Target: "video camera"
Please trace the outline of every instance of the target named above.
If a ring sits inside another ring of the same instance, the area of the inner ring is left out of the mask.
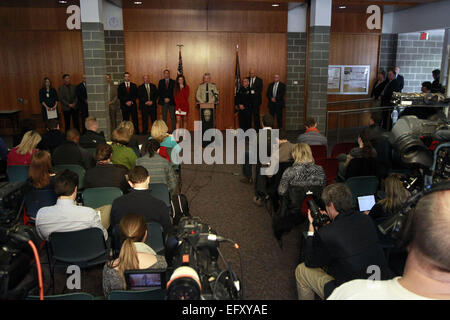
[[[176,236],[179,242],[177,253],[175,256],[175,266],[176,268],[167,284],[168,292],[167,296],[169,300],[237,300],[242,298],[241,282],[221,254],[219,247],[220,242],[230,242],[237,248],[239,247],[235,242],[217,235],[207,224],[202,222],[199,217],[184,217],[179,221],[178,231]],[[220,254],[225,266],[224,270],[220,270],[218,260]]]

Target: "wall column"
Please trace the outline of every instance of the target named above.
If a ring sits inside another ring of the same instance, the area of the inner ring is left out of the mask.
[[[99,130],[104,132],[106,137],[109,138],[110,129],[109,120],[109,114],[107,108],[107,100],[105,74],[106,76],[106,65],[105,42],[104,29],[102,19],[102,0],[80,0],[81,16],[82,39],[84,62],[84,67],[86,78],[86,82],[88,97],[89,115],[97,118]]]
[[[323,132],[325,131],[326,122],[327,102],[328,65],[330,37],[331,16],[332,0],[312,0],[310,8],[309,42],[308,57],[308,80],[306,113],[307,117],[314,117],[318,124],[318,129]]]

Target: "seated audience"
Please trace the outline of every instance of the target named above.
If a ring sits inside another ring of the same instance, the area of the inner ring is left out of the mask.
[[[172,225],[170,219],[168,208],[164,202],[154,197],[149,189],[150,176],[145,168],[141,166],[136,166],[128,173],[128,182],[132,189],[129,193],[122,196],[113,201],[110,217],[110,222],[112,227],[119,224],[122,217],[129,213],[139,213],[144,217],[146,222],[154,221],[160,223],[165,233],[168,234],[172,231]]]
[[[14,146],[20,144],[25,134],[29,131],[36,131],[37,128],[35,119],[27,118],[21,121],[20,129],[21,127],[21,129],[19,134],[13,136],[13,141],[12,145]]]
[[[124,166],[118,165],[114,165],[111,161],[113,150],[111,146],[107,144],[99,144],[96,149],[95,156],[97,162],[96,166],[87,170],[84,180],[84,188],[111,187],[116,187],[121,189],[125,193],[128,189],[128,184],[125,175],[129,172]]]
[[[40,150],[47,150],[52,154],[55,148],[63,144],[65,140],[65,134],[60,131],[59,121],[56,119],[51,119],[46,122],[46,128],[47,132],[43,135],[41,141],[37,147]]]
[[[287,133],[285,130],[281,129],[279,132],[279,140],[278,138],[279,150],[278,160],[280,163],[284,163],[293,161],[292,152],[293,148],[295,144],[289,142],[287,137]]]
[[[108,237],[108,233],[102,226],[99,214],[95,210],[91,208],[81,206],[77,206],[75,200],[77,195],[79,179],[77,174],[67,169],[57,173],[54,182],[54,188],[58,198],[56,205],[42,208],[38,211],[36,218],[36,230],[39,236],[44,240],[48,241],[50,234],[54,232],[68,232],[81,230],[91,228],[97,228],[101,229],[106,240]]]
[[[177,181],[174,170],[167,160],[159,155],[158,152],[160,145],[158,141],[152,138],[146,145],[145,155],[140,158],[136,159],[136,166],[141,166],[146,168],[151,178],[151,183],[162,183],[167,185],[170,193],[174,194],[176,189]]]
[[[371,218],[373,219],[376,224],[379,224],[387,219],[399,211],[410,195],[408,191],[404,187],[402,182],[400,179],[400,174],[392,173],[385,180],[385,198],[376,203],[368,213]]]
[[[133,122],[129,121],[121,121],[118,127],[119,128],[124,128],[128,131],[130,138],[129,142],[128,142],[127,146],[134,150],[137,155],[139,155],[139,144],[137,135],[135,135],[135,128]]]
[[[326,186],[326,178],[325,173],[322,167],[315,164],[310,146],[304,143],[299,143],[294,145],[292,152],[294,163],[293,165],[285,170],[281,178],[278,188],[278,192],[281,196],[286,194],[290,186]]]
[[[328,142],[327,143],[327,138],[323,135],[321,134],[317,128],[317,123],[314,118],[311,118],[311,117],[306,120],[305,125],[306,131],[297,138],[297,142],[300,143],[305,143],[309,145],[323,145],[327,146]]]
[[[369,141],[371,141],[379,139],[385,131],[384,130],[381,126],[382,119],[381,118],[381,114],[377,112],[372,112],[370,115],[369,122],[369,126],[365,128],[364,127],[365,134],[366,134]]]
[[[113,260],[104,265],[103,274],[103,288],[106,298],[112,290],[126,290],[126,285],[124,273],[128,270],[149,269],[167,269],[167,264],[164,256],[157,255],[153,249],[145,243],[148,234],[147,225],[142,215],[130,213],[122,218],[120,222],[120,230],[121,236],[124,240],[120,252],[118,259]]]
[[[395,300],[450,299],[450,250],[450,239],[449,235],[450,225],[450,190],[444,190],[425,195],[417,204],[413,213],[409,214],[409,233],[408,254],[403,276],[384,281],[372,280],[356,280],[348,282],[335,289],[329,298],[331,300]]]
[[[113,143],[111,144],[113,151],[111,160],[113,164],[125,166],[129,170],[134,167],[137,156],[134,150],[127,146],[130,139],[130,135],[128,130],[124,128],[117,128],[113,132],[111,138]]]
[[[361,176],[372,176],[377,175],[377,167],[376,152],[372,146],[369,140],[367,140],[366,136],[361,134],[358,138],[358,142],[360,146],[357,153],[353,154],[357,156],[351,158],[346,168],[345,175],[346,180],[352,177]]]
[[[53,165],[63,165],[68,164],[79,165],[86,169],[86,170],[94,166],[95,162],[91,154],[85,149],[79,146],[80,135],[77,129],[69,129],[66,134],[66,141],[61,145],[55,149],[52,155]]]
[[[87,117],[85,121],[86,132],[80,137],[80,146],[84,148],[95,148],[100,144],[105,144],[106,142],[105,137],[103,132],[98,133],[98,123],[95,117]]]
[[[172,135],[168,133],[168,128],[166,124],[163,120],[156,120],[153,124],[151,130],[151,135],[148,140],[153,139],[157,140],[160,144],[159,155],[171,162],[169,153],[172,149],[176,148],[181,150],[177,143]]]
[[[41,140],[41,136],[35,131],[27,131],[24,135],[19,145],[9,151],[7,158],[7,166],[16,165],[29,165],[31,161],[33,155],[37,150],[37,146]]]
[[[313,225],[313,220],[308,209],[309,228],[304,246],[305,260],[295,269],[295,275],[299,300],[314,300],[314,293],[323,299],[329,296],[333,289],[346,282],[356,279],[364,279],[371,275],[366,274],[368,266],[375,265],[379,267],[381,279],[389,279],[391,275],[383,251],[379,245],[378,239],[372,219],[356,211],[353,207],[353,197],[348,187],[341,183],[329,185],[323,190],[322,197],[327,212],[321,212],[330,218],[331,222],[317,229]]]

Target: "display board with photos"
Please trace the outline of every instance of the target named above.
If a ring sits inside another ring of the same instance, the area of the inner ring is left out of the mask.
[[[370,65],[330,65],[328,68],[328,88],[327,90],[328,94],[368,94],[369,90],[370,70]]]

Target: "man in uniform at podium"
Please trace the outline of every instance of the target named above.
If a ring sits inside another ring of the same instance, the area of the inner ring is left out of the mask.
[[[201,115],[202,125],[202,134],[207,130],[211,128],[215,128],[215,109],[218,103],[219,95],[219,91],[214,83],[211,83],[211,77],[209,73],[205,73],[203,77],[203,82],[198,88],[196,94],[196,99],[198,104],[209,103],[214,104],[214,108],[200,108]]]

